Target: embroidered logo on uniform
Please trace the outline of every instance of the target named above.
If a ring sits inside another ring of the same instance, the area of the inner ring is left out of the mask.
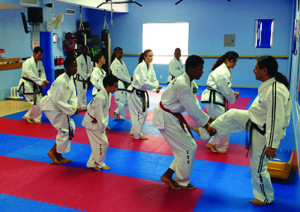
[[[261,103],[262,102],[259,98],[259,103]]]

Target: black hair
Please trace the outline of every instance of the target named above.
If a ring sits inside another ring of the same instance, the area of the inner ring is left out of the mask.
[[[64,61],[64,66],[65,68],[71,65],[73,61],[76,61],[76,58],[73,56],[67,56],[65,60]]]
[[[116,47],[115,49],[114,47],[113,53],[111,59],[111,61],[114,61],[116,55],[119,51],[124,50],[120,47]]]
[[[153,52],[152,51],[151,49],[148,49],[146,50],[142,53],[140,55],[138,61],[138,63],[141,63],[144,59],[144,57],[148,55],[149,52]]]
[[[114,83],[118,82],[118,78],[115,76],[111,74],[107,75],[106,75],[103,80],[103,84],[105,88],[108,86],[110,87],[114,85]]]
[[[218,67],[225,62],[226,58],[227,59],[230,61],[235,61],[238,57],[239,59],[239,54],[233,51],[229,51],[227,52],[218,59],[215,63],[212,68],[212,71],[216,69]]]
[[[261,69],[267,68],[267,74],[270,78],[275,77],[275,78],[277,81],[283,83],[287,88],[289,85],[289,83],[287,79],[282,73],[278,72],[278,64],[276,60],[273,56],[267,55],[266,56],[262,56],[258,57],[257,62],[258,67]]]
[[[34,48],[33,52],[37,54],[38,54],[38,52],[44,53],[44,50],[40,47],[38,46]]]
[[[99,52],[98,54],[93,57],[93,61],[97,64],[98,64],[100,58],[101,60],[102,56],[106,57],[105,56],[102,52]]]
[[[185,64],[186,69],[186,73],[190,67],[195,68],[201,64],[204,64],[204,60],[199,56],[196,55],[192,55],[188,57]]]

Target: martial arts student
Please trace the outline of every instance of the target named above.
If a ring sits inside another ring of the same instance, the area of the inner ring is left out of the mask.
[[[128,105],[127,98],[127,88],[131,82],[131,79],[127,68],[125,63],[122,59],[123,55],[123,49],[117,46],[114,50],[114,54],[115,58],[112,63],[110,67],[111,70],[113,75],[117,77],[119,80],[118,85],[118,89],[115,93],[115,100],[117,105],[117,109],[114,112],[115,119],[121,120],[125,120],[126,116],[125,112]]]
[[[29,58],[23,63],[22,70],[22,76],[19,82],[18,91],[21,90],[26,99],[31,105],[31,107],[23,117],[26,122],[31,124],[32,123],[40,124],[41,120],[42,114],[40,106],[40,102],[44,94],[42,88],[45,88],[50,82],[46,79],[45,70],[41,61],[44,52],[41,47],[35,47],[33,51],[33,56]]]
[[[239,54],[233,51],[229,51],[222,56],[217,60],[213,66],[212,70],[208,77],[207,84],[207,88],[203,92],[201,98],[202,103],[205,103],[205,107],[210,117],[217,117],[223,114],[228,110],[227,106],[227,102],[233,104],[238,97],[240,93],[232,91],[231,84],[232,76],[231,69],[234,68],[239,58]],[[206,148],[210,149],[214,153],[226,153],[228,148],[229,140],[229,135],[222,136],[213,136],[206,145]]]
[[[108,141],[106,134],[110,129],[108,126],[108,121],[109,111],[111,100],[111,93],[113,93],[117,90],[118,86],[118,78],[112,75],[107,75],[103,80],[103,85],[106,89],[101,89],[87,106],[87,111],[82,122],[82,124],[86,129],[87,134],[91,145],[92,152],[88,161],[86,165],[88,169],[89,168],[94,169],[98,171],[102,169],[105,170],[111,169],[104,163],[108,146],[109,146]]]
[[[224,135],[248,130],[250,134],[250,164],[252,180],[253,192],[255,199],[249,201],[251,203],[260,206],[271,204],[274,202],[274,193],[271,181],[270,176],[267,170],[267,166],[269,159],[276,157],[276,149],[278,149],[280,142],[285,136],[286,128],[289,124],[290,120],[291,104],[290,94],[287,88],[289,83],[285,76],[278,72],[278,64],[275,58],[271,56],[263,56],[258,58],[253,71],[257,80],[262,81],[262,83],[258,89],[258,94],[248,111],[246,110],[232,109],[217,118],[210,126],[217,130],[217,135]]]
[[[175,157],[168,170],[161,176],[161,180],[169,185],[174,190],[186,189],[190,190],[196,188],[190,182],[190,176],[192,169],[195,153],[197,145],[185,120],[181,113],[187,111],[199,127],[202,139],[208,139],[209,137],[206,130],[211,133],[212,128],[209,127],[208,122],[214,121],[206,113],[202,111],[198,101],[193,93],[193,88],[194,79],[200,79],[203,73],[204,61],[201,57],[194,55],[188,57],[185,64],[186,72],[182,75],[172,81],[168,86],[162,95],[160,104],[155,108],[153,118],[153,126],[159,130],[170,146],[174,156]],[[175,171],[175,176],[173,181],[172,177]]]
[[[85,111],[87,106],[86,93],[87,93],[88,83],[90,82],[90,78],[92,71],[93,67],[92,64],[91,59],[88,55],[88,47],[86,46],[82,46],[81,49],[81,55],[77,57],[78,71],[75,80],[76,88],[77,90],[78,106],[79,111]]]
[[[95,66],[91,75],[90,81],[94,87],[92,91],[92,95],[94,96],[102,89],[104,89],[103,84],[103,80],[106,75],[106,71],[102,69],[102,67],[106,62],[105,56],[100,52],[99,54],[95,55],[94,60],[97,64],[96,68]]]
[[[184,73],[185,71],[183,66],[182,61],[180,58],[181,56],[181,52],[180,48],[176,48],[174,52],[174,58],[169,62],[168,67],[169,75],[167,79],[167,83],[169,84],[171,80],[172,80],[178,77]]]
[[[156,91],[158,94],[162,87],[159,83],[156,77],[155,71],[154,71],[152,62],[153,58],[153,53],[151,49],[147,49],[140,55],[139,59],[139,63],[134,72],[133,80],[131,84],[126,91],[128,91],[127,95],[132,125],[130,135],[134,135],[135,139],[147,140],[148,138],[144,136],[142,132],[143,126],[147,117],[147,109],[149,106],[149,102],[148,91]]]
[[[48,91],[47,95],[42,98],[41,103],[41,107],[47,117],[53,126],[58,132],[54,146],[48,151],[48,155],[54,164],[68,163],[73,161],[62,157],[62,153],[66,153],[70,151],[71,140],[73,136],[75,129],[75,125],[74,121],[70,117],[76,112],[77,106],[77,102],[76,91],[74,83],[73,75],[75,75],[77,71],[77,63],[75,58],[69,55],[64,62],[65,72],[59,76],[55,80]]]

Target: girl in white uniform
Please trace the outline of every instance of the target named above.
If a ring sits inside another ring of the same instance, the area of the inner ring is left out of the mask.
[[[40,47],[35,47],[34,49],[33,56],[24,62],[22,68],[22,77],[19,82],[18,90],[21,90],[26,99],[31,105],[31,107],[23,117],[24,120],[28,123],[37,123],[41,123],[42,111],[41,113],[40,102],[43,96],[43,92],[42,88],[44,88],[50,83],[46,79],[45,70],[41,61],[44,50]]]
[[[161,180],[169,185],[173,190],[186,189],[195,189],[195,186],[190,184],[190,176],[192,169],[195,153],[197,145],[181,113],[187,111],[188,113],[193,119],[197,125],[208,128],[208,122],[213,121],[206,113],[201,110],[199,102],[193,93],[194,87],[194,79],[200,79],[203,73],[204,60],[200,57],[192,54],[186,61],[186,73],[173,80],[162,95],[160,104],[155,109],[153,119],[153,126],[159,129],[162,134],[170,146],[174,156],[175,157],[168,170],[161,176]],[[206,139],[209,137],[203,128],[201,135],[202,139]],[[172,175],[176,172],[174,180],[173,182]]]
[[[92,95],[95,96],[100,90],[104,89],[103,82],[103,80],[106,75],[106,71],[102,69],[102,67],[106,62],[105,56],[101,53],[100,53],[95,56],[94,60],[97,64],[97,65],[93,70],[90,81],[94,87],[92,91]]]
[[[105,170],[111,169],[104,163],[108,146],[108,140],[106,134],[110,129],[108,126],[108,121],[109,111],[111,100],[111,93],[113,93],[117,90],[118,86],[118,78],[112,75],[107,75],[103,80],[103,82],[105,89],[101,89],[87,106],[87,111],[82,122],[82,124],[86,129],[87,134],[91,145],[92,152],[86,166],[90,168],[94,169],[98,171],[102,169]]]
[[[258,95],[252,104],[248,111],[244,110],[233,109],[220,116],[210,125],[217,130],[217,135],[224,135],[248,130],[246,129],[250,122],[250,163],[252,179],[253,192],[255,199],[249,201],[251,204],[262,206],[274,203],[274,193],[271,181],[270,176],[267,170],[267,166],[269,159],[276,157],[276,149],[278,149],[280,142],[285,136],[286,127],[289,126],[291,109],[291,99],[290,94],[287,88],[288,82],[285,76],[278,72],[278,65],[276,59],[271,56],[263,56],[258,58],[257,62],[253,71],[255,73],[256,79],[263,82],[258,89]]]
[[[202,103],[205,103],[205,106],[210,117],[217,117],[221,115],[227,111],[227,102],[233,104],[238,97],[239,93],[235,92],[231,89],[231,82],[232,78],[231,69],[234,68],[238,60],[239,56],[235,51],[229,51],[217,60],[212,69],[207,81],[207,88],[203,92],[201,98]],[[223,136],[216,136],[212,137],[206,145],[213,153],[226,153],[227,151],[229,140],[229,135],[225,135]]]
[[[113,75],[117,77],[119,80],[118,85],[118,89],[115,93],[115,98],[117,106],[117,108],[114,112],[114,115],[116,119],[121,120],[125,120],[126,116],[125,112],[128,105],[127,100],[127,88],[131,82],[131,79],[127,68],[125,63],[122,59],[123,55],[123,49],[117,46],[114,50],[115,59],[113,61],[110,67],[111,70]]]
[[[128,98],[128,102],[132,124],[132,128],[130,134],[133,135],[135,139],[142,139],[144,140],[149,138],[143,136],[142,131],[143,126],[145,121],[147,117],[147,108],[149,104],[148,94],[147,91],[156,91],[158,94],[162,87],[157,80],[155,72],[153,68],[152,62],[153,58],[153,54],[152,50],[148,49],[141,54],[139,58],[139,63],[134,72],[132,84],[127,89],[128,93],[127,98]]]
[[[77,106],[77,100],[76,93],[73,76],[77,71],[77,63],[74,57],[71,56],[66,58],[64,65],[66,72],[62,74],[52,83],[51,87],[48,91],[47,95],[42,98],[41,103],[41,107],[47,117],[53,126],[58,132],[54,146],[48,151],[48,155],[54,164],[68,163],[73,160],[67,159],[62,157],[62,153],[66,153],[70,151],[71,140],[74,134],[75,129],[75,125],[74,121],[70,117],[76,112]]]
[[[180,60],[181,54],[181,50],[178,48],[176,48],[174,52],[174,58],[170,61],[168,65],[169,74],[167,81],[168,79],[168,84],[174,79],[180,76],[185,72],[182,62],[181,58]]]
[[[86,96],[88,85],[92,71],[93,67],[92,64],[91,59],[88,55],[88,47],[86,46],[82,46],[81,49],[81,53],[82,53],[78,58],[77,56],[78,71],[75,80],[77,90],[78,102],[78,108],[82,111],[86,110],[87,104]]]

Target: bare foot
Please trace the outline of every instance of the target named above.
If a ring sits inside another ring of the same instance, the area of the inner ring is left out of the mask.
[[[197,188],[193,185],[191,184],[189,184],[186,186],[179,185],[175,180],[174,183],[176,186],[181,188],[185,190],[192,190]]]
[[[227,152],[225,151],[218,151],[217,149],[218,153],[223,154],[227,154]]]
[[[248,201],[252,204],[259,206],[264,206],[269,205],[274,203],[275,202],[265,203],[257,199],[253,199],[253,200]]]
[[[30,118],[24,116],[22,117],[27,123],[32,124],[33,123],[30,119]]]
[[[135,134],[132,132],[130,132],[129,135],[132,136]]]
[[[148,140],[148,137],[147,137],[143,135],[139,138],[135,140]]]
[[[215,148],[213,145],[208,142],[206,145],[206,148],[211,149],[209,150],[213,153],[219,153]]]
[[[105,165],[105,166],[100,169],[102,170],[110,170],[111,168],[109,166]]]
[[[56,164],[60,165],[61,163],[58,159],[56,155],[56,152],[52,150],[49,150],[47,153],[50,158],[54,164]]]
[[[93,169],[97,171],[100,171],[102,169],[97,166],[93,167],[87,166],[88,169]]]
[[[176,190],[181,190],[181,188],[176,186],[174,183],[174,182],[176,182],[171,179],[163,175],[160,179],[168,185],[171,189]]]
[[[73,161],[70,159],[65,158],[61,157],[60,159],[59,157],[59,161],[62,163],[69,163]]]
[[[114,113],[114,117],[115,119],[119,119],[119,113],[118,115],[115,111]]]
[[[40,121],[33,121],[35,125],[36,124],[42,124],[42,122]]]

